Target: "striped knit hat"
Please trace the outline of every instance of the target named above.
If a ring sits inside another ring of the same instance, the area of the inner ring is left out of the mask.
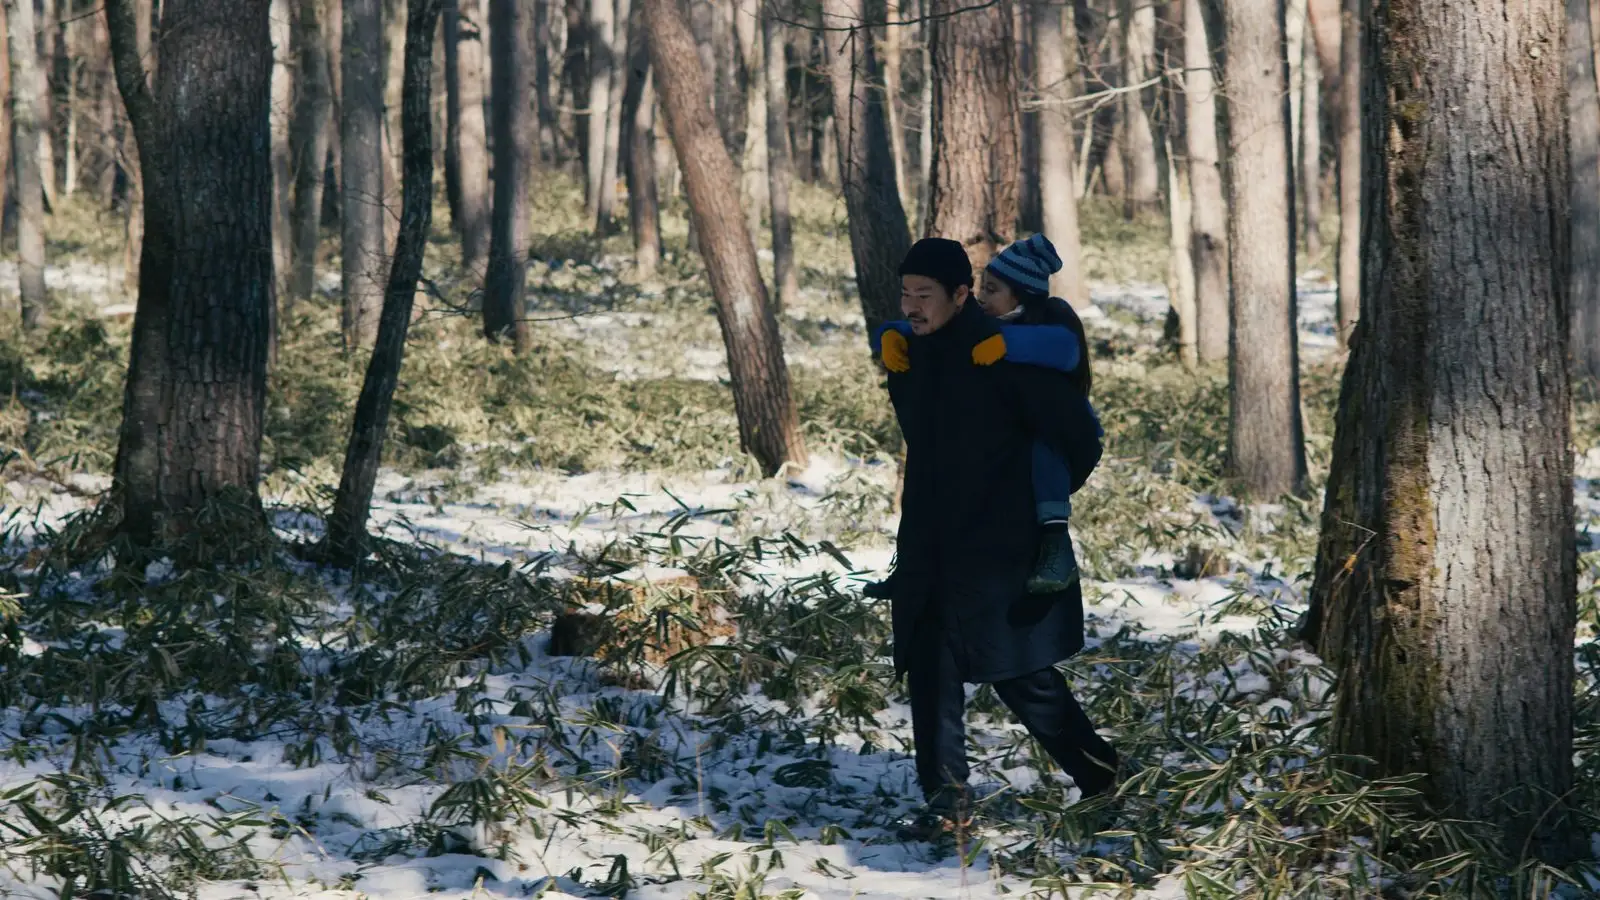
[[[1036,234],[1027,239],[1014,243],[993,258],[987,267],[987,271],[994,273],[1024,292],[1048,297],[1050,276],[1062,269],[1062,262],[1051,242],[1042,234]]]

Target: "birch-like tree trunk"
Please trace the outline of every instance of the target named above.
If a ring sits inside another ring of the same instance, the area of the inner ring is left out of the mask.
[[[1061,271],[1052,277],[1052,292],[1079,308],[1087,307],[1090,302],[1087,280],[1083,267],[1074,170],[1075,150],[1070,106],[1071,90],[1067,54],[1071,49],[1062,22],[1064,4],[1052,0],[1035,0],[1032,21],[1034,76],[1039,97],[1040,185],[1044,231],[1056,247],[1063,263]]]
[[[794,168],[790,141],[788,116],[789,110],[788,73],[784,27],[770,8],[762,12],[762,25],[764,60],[763,73],[767,120],[769,217],[774,265],[774,300],[780,310],[793,305],[798,296],[798,275],[795,262],[790,201],[790,191],[794,178]]]
[[[41,116],[40,99],[44,91],[36,41],[37,26],[33,0],[6,0],[11,86],[10,104],[17,207],[19,286],[23,328],[31,330],[40,327],[45,319],[46,290],[44,273],[45,263],[45,196],[41,152],[41,134],[47,125]]]
[[[453,224],[462,241],[462,266],[465,271],[477,273],[487,255],[489,239],[489,166],[487,132],[484,115],[486,47],[480,5],[474,0],[444,0],[443,20],[445,56],[444,62],[447,110],[445,168],[447,192],[452,194]]]

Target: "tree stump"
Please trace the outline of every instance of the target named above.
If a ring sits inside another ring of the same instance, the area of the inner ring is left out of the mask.
[[[553,656],[592,656],[608,662],[645,662],[660,665],[683,650],[737,634],[736,624],[723,603],[725,591],[709,588],[691,574],[676,569],[636,568],[610,577],[574,579],[566,584],[568,612],[559,615],[553,623],[549,653]]]

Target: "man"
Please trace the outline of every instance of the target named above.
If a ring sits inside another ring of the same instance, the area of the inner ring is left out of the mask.
[[[1053,594],[1029,594],[1027,587],[1040,537],[1031,480],[1031,452],[1036,439],[1053,446],[1084,478],[1099,460],[1099,428],[1080,386],[1062,372],[1007,361],[999,323],[983,313],[972,299],[973,271],[964,249],[955,241],[928,238],[915,244],[902,264],[902,312],[911,325],[912,337],[885,334],[881,352],[907,451],[896,569],[887,586],[891,596],[896,669],[908,675],[918,779],[929,805],[910,833],[924,836],[962,820],[967,805],[963,683],[988,683],[1088,798],[1109,791],[1116,782],[1117,754],[1098,734],[1054,665],[1083,647],[1083,607],[1079,584]]]

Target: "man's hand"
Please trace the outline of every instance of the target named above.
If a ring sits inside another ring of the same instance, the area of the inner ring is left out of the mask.
[[[897,330],[890,328],[885,331],[881,338],[880,358],[885,368],[892,372],[899,374],[909,371],[910,367],[909,350],[908,342],[905,336]]]

